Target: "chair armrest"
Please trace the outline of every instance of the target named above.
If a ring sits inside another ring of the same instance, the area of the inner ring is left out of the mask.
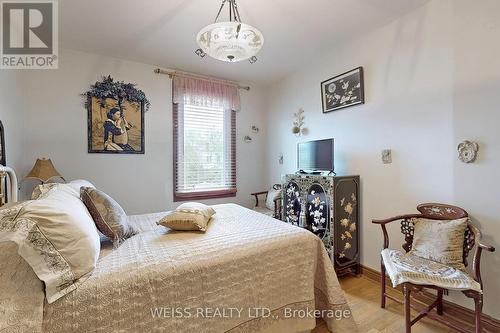
[[[491,245],[487,245],[481,242],[482,236],[481,231],[469,223],[469,226],[474,234],[476,244],[476,248],[473,259],[472,271],[473,277],[481,286],[481,290],[483,287],[482,280],[480,271],[481,257],[482,251],[483,249],[490,252],[494,252],[495,248]]]
[[[487,245],[483,243],[479,243],[478,246],[485,250],[489,251],[490,252],[495,252],[496,248],[490,245]]]
[[[408,214],[404,215],[400,215],[385,219],[376,219],[372,220],[372,223],[382,225],[384,225],[394,221],[412,218],[416,218],[421,217],[423,216],[420,214]]]
[[[408,214],[404,215],[400,215],[396,216],[386,219],[376,219],[372,220],[372,223],[377,224],[381,226],[384,238],[383,249],[385,249],[389,247],[389,236],[386,228],[386,224],[387,224],[394,221],[407,219],[420,217],[423,215],[419,214]]]
[[[259,195],[266,194],[269,192],[267,191],[262,191],[260,192],[255,192],[250,194],[254,196]]]
[[[481,257],[482,252],[483,248],[490,252],[494,252],[495,248],[492,246],[485,245],[480,243],[478,243],[474,256],[473,261],[472,272],[474,280],[476,280],[481,286],[482,290],[483,286],[480,269]]]
[[[260,191],[262,192],[257,192],[251,193],[255,198],[256,202],[256,206],[260,205],[259,204],[259,197],[257,196],[262,195],[269,193],[267,192],[269,191]]]

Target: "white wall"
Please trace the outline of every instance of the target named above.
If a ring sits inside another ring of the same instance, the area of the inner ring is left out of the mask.
[[[61,174],[68,179],[83,178],[89,180],[116,199],[129,214],[167,210],[173,208],[173,189],[171,80],[166,76],[153,73],[154,66],[69,50],[61,50],[58,70],[32,71],[25,78],[24,82],[26,122],[26,144],[20,171],[23,176],[29,171],[37,157],[50,157]],[[145,92],[151,103],[151,109],[145,114],[145,155],[123,155],[87,154],[87,112],[79,95],[87,90],[91,84],[108,74],[112,75],[115,79],[135,83]],[[237,115],[237,168],[238,192],[236,197],[228,200],[214,200],[208,202],[223,202],[232,201],[248,206],[252,205],[252,199],[248,193],[268,187],[263,179],[264,134],[254,135],[254,141],[247,145],[241,138],[250,131],[251,124],[263,128],[264,102],[260,88],[252,84],[252,88],[249,92],[241,91],[242,109]],[[25,182],[25,190],[34,185],[30,182]]]
[[[340,174],[360,174],[362,181],[362,264],[377,269],[382,238],[380,229],[370,223],[371,219],[414,211],[416,204],[427,201],[454,203],[467,209],[485,234],[485,241],[500,248],[500,206],[496,203],[500,195],[500,166],[498,94],[500,87],[500,49],[498,42],[500,3],[496,0],[435,0],[384,27],[343,45],[332,45],[332,49],[278,83],[262,89],[253,84],[250,92],[242,91],[242,111],[237,115],[238,195],[233,201],[249,206],[253,203],[249,193],[279,181],[282,174],[296,171],[296,142],[331,137],[336,138],[336,171]],[[22,177],[26,174],[37,157],[50,157],[60,172],[67,178],[87,178],[119,201],[129,214],[172,209],[172,146],[171,81],[166,77],[152,74],[154,66],[62,49],[59,71],[30,71],[22,76],[14,72],[0,71],[0,115],[6,129],[8,159]],[[104,155],[87,153],[86,113],[79,95],[101,76],[109,74],[120,80],[137,83],[151,100],[152,108],[146,115],[146,155]],[[366,104],[326,114],[321,113],[320,81],[360,65],[365,69]],[[485,312],[500,319],[500,308],[494,297],[500,293],[498,254],[485,253],[483,263],[485,286]],[[475,164],[465,165],[456,159],[456,145],[464,139],[475,140],[481,144],[480,157]],[[291,134],[292,115],[300,106],[305,109],[309,135],[298,139]],[[242,143],[242,137],[250,132],[250,125],[257,125],[262,129],[251,144]],[[383,165],[380,159],[381,149],[393,149],[393,164]],[[392,247],[400,247],[399,225],[391,227]],[[470,307],[471,302],[453,292],[450,298]],[[284,165],[277,164],[279,153],[284,153]]]
[[[458,145],[462,140],[471,140],[480,143],[479,159],[473,164],[465,164],[454,158],[454,172],[453,191],[455,204],[466,207],[472,217],[474,223],[480,227],[484,237],[484,242],[496,246],[497,253],[483,253],[482,261],[483,275],[486,291],[485,295],[487,311],[500,319],[500,305],[497,300],[500,293],[500,207],[499,203],[500,197],[500,46],[498,42],[500,35],[500,2],[496,0],[483,0],[479,1],[455,0],[454,44],[455,52],[453,72],[454,78],[454,111],[453,116],[454,144]]]
[[[0,70],[0,119],[4,126],[6,146],[6,157],[7,165],[14,168],[17,172],[21,164],[23,143],[26,134],[23,130],[23,114],[22,81],[22,75],[20,71],[12,70]]]
[[[407,212],[415,212],[416,204],[424,202],[441,202],[458,204],[466,208],[488,236],[486,240],[498,247],[500,240],[499,232],[500,207],[496,202],[500,196],[500,151],[498,147],[500,140],[498,101],[500,71],[498,37],[500,13],[500,3],[494,0],[470,1],[435,0],[382,28],[343,45],[332,45],[332,50],[311,61],[308,65],[273,86],[269,93],[267,169],[269,183],[279,180],[281,174],[296,171],[296,142],[333,137],[336,141],[335,163],[337,174],[360,174],[362,183],[361,198],[361,224],[362,264],[378,270],[382,236],[380,228],[371,224],[371,219],[388,217]],[[366,96],[366,104],[325,114],[321,112],[320,82],[333,76],[360,65],[364,67]],[[483,266],[486,291],[485,312],[500,319],[500,308],[494,300],[500,291],[498,279],[500,272],[498,255],[486,254]],[[477,164],[467,166],[457,161],[456,148],[462,139],[478,140],[482,147],[482,156]],[[300,107],[304,107],[309,135],[297,139],[291,132],[292,116]],[[402,241],[398,224],[394,224],[389,230],[393,248],[400,248]],[[381,150],[386,148],[393,150],[393,163],[385,166],[381,161]],[[472,303],[461,295],[452,294],[452,298],[469,307]],[[277,164],[280,151],[284,154],[284,165]]]

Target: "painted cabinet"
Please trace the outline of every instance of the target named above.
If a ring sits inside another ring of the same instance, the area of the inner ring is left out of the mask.
[[[294,174],[283,175],[283,208],[282,219],[286,222],[307,229],[317,235],[323,242],[338,275],[350,273],[360,274],[360,259],[359,234],[360,230],[359,219],[359,208],[360,176],[329,176]]]

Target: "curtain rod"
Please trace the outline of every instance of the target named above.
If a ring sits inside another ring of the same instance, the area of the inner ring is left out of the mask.
[[[168,75],[171,79],[175,76],[193,77],[198,79],[212,81],[216,81],[237,86],[239,89],[243,89],[248,91],[250,90],[250,86],[243,86],[237,83],[237,82],[219,79],[192,73],[174,70],[165,70],[158,68],[154,69],[154,73],[159,74],[163,74]]]

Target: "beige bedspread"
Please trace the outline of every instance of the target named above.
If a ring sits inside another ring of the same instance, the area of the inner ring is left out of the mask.
[[[165,213],[129,217],[131,222],[136,224],[142,232],[126,241],[117,249],[112,249],[111,245],[104,246],[97,267],[91,277],[76,290],[51,304],[44,303],[43,332],[282,332],[299,332],[314,329],[318,313],[313,310],[323,310],[329,329],[334,332],[356,332],[355,324],[324,247],[317,237],[306,231],[233,204],[213,206],[217,213],[210,223],[206,233],[190,232],[175,232],[155,224]]]
[[[40,333],[43,316],[43,306],[45,297],[42,283],[25,260],[17,254],[17,245],[12,242],[0,242],[0,333]]]

